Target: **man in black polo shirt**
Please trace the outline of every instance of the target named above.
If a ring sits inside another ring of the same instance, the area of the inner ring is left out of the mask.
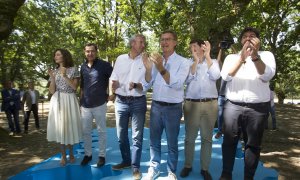
[[[99,139],[99,160],[96,166],[100,167],[105,164],[106,146],[106,116],[108,95],[107,91],[109,82],[109,79],[112,72],[112,67],[109,63],[97,58],[97,44],[89,43],[85,45],[84,51],[86,58],[84,63],[82,64],[80,72],[81,74],[81,82],[80,86],[81,92],[81,112],[83,127],[83,133],[84,147],[85,155],[81,163],[84,167],[87,163],[92,160],[92,139],[91,135],[93,118],[95,120],[97,127]]]

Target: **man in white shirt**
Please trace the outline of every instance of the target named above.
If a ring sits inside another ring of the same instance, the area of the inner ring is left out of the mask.
[[[31,112],[32,110],[34,117],[35,121],[35,125],[36,129],[39,129],[40,127],[39,123],[38,108],[39,97],[39,93],[38,91],[34,89],[34,82],[29,82],[28,85],[28,90],[23,94],[22,99],[22,104],[24,104],[24,110],[25,114],[24,121],[24,133],[28,134],[28,125]]]
[[[192,40],[190,43],[190,48],[193,58],[190,62],[190,71],[187,81],[186,79],[187,86],[185,96],[184,110],[185,132],[185,163],[180,175],[182,177],[187,177],[192,170],[192,166],[194,157],[195,141],[198,135],[198,131],[200,130],[201,142],[201,151],[200,155],[201,163],[201,173],[205,180],[211,180],[212,178],[209,172],[209,167],[211,159],[213,130],[215,122],[217,118],[218,106],[217,100],[218,94],[216,86],[216,82],[220,77],[220,70],[218,62],[216,59],[211,59],[210,54],[211,45],[208,41],[198,40]]]
[[[144,35],[140,34],[136,34],[129,40],[130,49],[130,53],[121,55],[117,58],[110,80],[112,84],[112,89],[116,96],[115,103],[115,109],[117,133],[120,151],[122,156],[122,160],[119,164],[112,166],[112,170],[121,170],[125,168],[130,168],[132,165],[133,177],[135,179],[141,179],[140,164],[143,140],[143,133],[146,109],[146,93],[143,89],[141,82],[145,79],[145,69],[142,58],[143,58],[143,52],[146,46],[146,40]],[[131,154],[128,136],[128,128],[130,119],[131,119],[132,133],[132,157]]]
[[[189,65],[187,59],[179,55],[174,51],[177,44],[177,36],[175,32],[171,31],[164,31],[160,37],[160,44],[163,54],[162,56],[157,53],[152,54],[149,59],[151,61],[145,60],[144,61],[146,69],[145,85],[146,89],[153,86],[152,102],[150,116],[150,165],[146,179],[154,179],[159,176],[160,170],[159,168],[161,160],[161,139],[164,129],[166,134],[168,147],[168,156],[167,160],[168,176],[169,179],[177,179],[176,174],[178,159],[178,138],[180,127],[180,122],[182,115],[182,104],[184,96],[184,84],[189,72]],[[152,62],[154,63],[154,67],[152,68]]]
[[[223,80],[227,81],[226,92],[226,96],[227,100],[224,106],[224,135],[222,147],[223,161],[223,167],[222,174],[220,178],[222,180],[232,179],[232,172],[234,164],[236,149],[239,138],[242,132],[245,144],[244,169],[244,179],[253,179],[259,161],[260,153],[260,148],[263,135],[265,122],[267,121],[268,115],[270,97],[269,82],[275,74],[276,65],[274,55],[268,51],[259,51],[261,42],[259,38],[259,33],[255,28],[247,27],[241,33],[239,39],[242,45],[242,50],[237,54],[231,54],[226,57],[221,73]]]

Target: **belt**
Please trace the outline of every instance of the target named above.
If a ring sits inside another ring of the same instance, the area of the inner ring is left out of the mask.
[[[251,107],[249,108],[254,107],[265,106],[269,106],[270,102],[255,103],[251,103],[239,102],[234,102],[229,100],[231,103],[239,106],[246,107]]]
[[[154,100],[152,101],[162,106],[171,106],[179,104],[180,103],[171,103],[159,101],[157,101]]]
[[[122,96],[117,94],[118,98],[123,101],[133,100],[138,99],[145,97],[145,95],[139,96]]]
[[[194,102],[209,102],[215,100],[217,100],[217,98],[209,98],[197,99],[193,99],[187,98],[184,100]]]

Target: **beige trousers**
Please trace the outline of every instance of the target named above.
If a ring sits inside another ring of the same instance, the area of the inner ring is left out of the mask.
[[[202,170],[208,170],[210,165],[212,149],[212,143],[213,129],[217,118],[218,108],[217,100],[206,102],[197,102],[185,101],[184,106],[184,110],[185,132],[186,132],[185,137],[185,167],[189,168],[192,167],[194,156],[195,146],[195,142],[198,135],[198,131],[200,130],[201,142],[200,161]]]

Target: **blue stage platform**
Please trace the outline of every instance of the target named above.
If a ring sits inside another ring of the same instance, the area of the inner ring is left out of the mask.
[[[75,147],[76,162],[73,164],[68,163],[65,167],[60,167],[60,154],[55,155],[44,161],[16,175],[9,178],[11,180],[97,180],[101,179],[106,180],[121,180],[132,179],[132,174],[131,169],[128,169],[120,171],[112,171],[111,166],[121,162],[121,157],[118,145],[115,128],[107,128],[107,150],[106,165],[100,168],[97,168],[96,164],[98,160],[98,147],[97,149],[98,139],[95,129],[93,132],[93,160],[85,167],[79,166],[84,154],[83,144],[81,143]],[[177,173],[178,179],[192,180],[199,179],[203,179],[200,173],[200,137],[197,138],[193,168],[193,170],[187,178],[180,178],[179,174],[184,164],[184,125],[181,125],[179,140],[179,159]],[[222,155],[221,150],[222,138],[218,139],[213,139],[213,146],[212,159],[210,169],[211,174],[214,180],[218,179],[221,173],[222,167]],[[145,127],[144,134],[144,140],[141,164],[141,171],[144,177],[146,176],[150,158],[149,151],[149,129]],[[265,168],[260,161],[255,176],[255,180],[278,180],[278,173],[273,169]],[[233,180],[239,180],[243,179],[243,155],[241,145],[239,145],[236,157],[233,175]],[[167,168],[166,166],[167,144],[165,136],[162,140],[162,153],[161,172],[160,176],[157,180],[167,179]]]

